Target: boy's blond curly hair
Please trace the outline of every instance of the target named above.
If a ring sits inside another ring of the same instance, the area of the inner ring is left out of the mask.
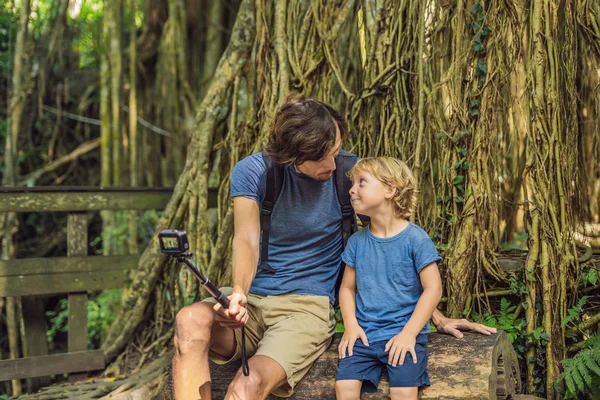
[[[356,163],[354,167],[347,173],[352,181],[354,176],[358,172],[365,172],[370,174],[385,185],[396,189],[396,192],[392,199],[394,204],[395,213],[399,218],[408,219],[414,211],[417,203],[417,192],[416,181],[412,172],[405,163],[397,159],[390,157],[372,157],[362,159]]]

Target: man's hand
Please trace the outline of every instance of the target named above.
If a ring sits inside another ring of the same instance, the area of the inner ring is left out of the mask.
[[[243,293],[235,292],[228,297],[230,301],[230,305],[228,309],[224,309],[218,302],[213,308],[216,314],[215,319],[221,326],[231,329],[236,329],[242,327],[247,323],[249,316],[247,308],[247,298]]]
[[[456,338],[463,338],[464,336],[461,331],[474,331],[484,335],[490,335],[497,332],[496,328],[486,326],[482,324],[471,322],[465,319],[459,319],[443,318],[436,327],[437,331],[441,333],[452,335]]]
[[[345,331],[338,347],[339,357],[341,359],[345,358],[347,352],[349,357],[353,355],[353,348],[357,340],[360,338],[365,346],[369,346],[368,340],[364,331],[358,324],[356,324],[346,327]]]
[[[398,364],[403,365],[407,353],[410,353],[412,357],[413,363],[417,363],[416,351],[415,353],[416,338],[402,330],[401,332],[388,341],[385,346],[385,351],[389,353],[388,364],[396,367]]]

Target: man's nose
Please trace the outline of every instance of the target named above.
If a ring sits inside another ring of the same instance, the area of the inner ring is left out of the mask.
[[[336,169],[335,157],[329,157],[327,160],[327,166],[331,171],[335,171]]]

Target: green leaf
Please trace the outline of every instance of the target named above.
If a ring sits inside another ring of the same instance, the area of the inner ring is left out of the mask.
[[[471,117],[475,117],[480,115],[480,113],[478,109],[470,109],[468,112]]]
[[[479,71],[483,74],[487,74],[487,65],[484,61],[480,60],[479,59],[477,66],[478,71]]]
[[[456,185],[462,184],[464,181],[464,176],[462,175],[457,175],[453,180],[453,184]]]
[[[481,4],[478,2],[476,2],[472,7],[470,11],[470,13],[474,16],[481,13],[483,10]]]
[[[572,392],[572,393],[576,393],[577,392],[573,378],[570,375],[566,374],[565,376],[565,380],[567,384],[568,390]]]

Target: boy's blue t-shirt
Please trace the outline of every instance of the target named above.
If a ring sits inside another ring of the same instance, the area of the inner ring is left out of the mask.
[[[329,296],[331,303],[335,298],[334,289],[336,280],[340,270],[342,247],[342,215],[335,184],[335,174],[325,182],[319,182],[296,171],[293,166],[284,167],[284,179],[280,194],[272,212],[269,243],[269,264],[276,272],[263,271],[259,268],[250,288],[251,293],[261,295],[275,295],[289,293]],[[255,200],[260,205],[265,195],[266,183],[266,167],[261,153],[255,153],[237,163],[232,173],[231,184],[231,198],[241,196]],[[342,152],[347,155],[351,153]]]
[[[419,275],[421,269],[434,262],[439,263],[441,259],[433,243],[425,231],[411,222],[403,231],[390,238],[378,238],[372,234],[368,226],[351,236],[341,257],[348,266],[356,269],[356,282],[357,288],[356,299],[357,309],[356,313],[358,323],[364,330],[370,342],[388,340],[399,333],[409,320],[423,291]],[[429,321],[420,333],[429,333]]]

